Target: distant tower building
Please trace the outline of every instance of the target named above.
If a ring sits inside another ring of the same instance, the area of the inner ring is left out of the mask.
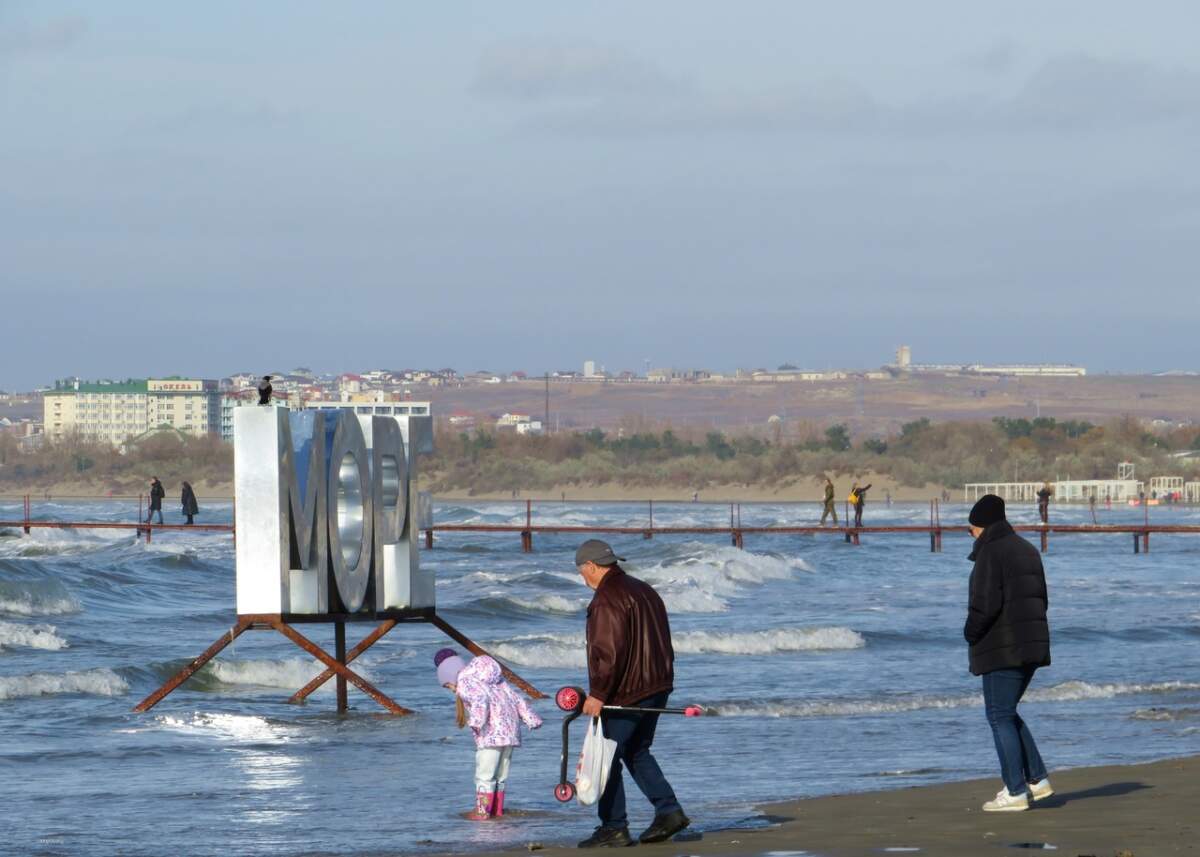
[[[583,365],[583,373],[585,377],[595,377],[596,373],[596,364],[594,360],[586,360]]]
[[[911,348],[907,345],[901,345],[896,352],[896,367],[903,369],[908,369],[911,365]]]

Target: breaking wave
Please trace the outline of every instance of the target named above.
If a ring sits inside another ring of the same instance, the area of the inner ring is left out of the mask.
[[[324,671],[325,667],[319,660],[296,657],[276,660],[268,659],[258,660],[214,659],[193,680],[193,686],[202,690],[220,690],[224,686],[244,686],[286,689],[292,691],[298,690]],[[351,668],[365,678],[369,675],[361,663],[356,661]],[[318,692],[330,690],[335,687],[335,682],[331,680],[323,685]]]
[[[783,629],[729,633],[713,633],[694,631],[675,633],[672,640],[676,654],[760,655],[809,651],[850,650],[864,647],[867,641],[858,633],[847,627]],[[537,634],[518,637],[489,645],[490,651],[505,660],[527,667],[563,668],[586,667],[585,639],[582,634]]]
[[[121,676],[107,668],[57,674],[37,673],[21,676],[0,676],[0,700],[14,699],[63,694],[86,694],[100,696],[118,696],[127,692],[130,686]]]
[[[961,708],[982,705],[982,697],[979,693],[940,697],[922,696],[859,700],[825,700],[733,701],[716,704],[706,710],[711,714],[725,716],[769,717],[773,718],[790,717],[805,718],[857,716],[901,713],[924,710]],[[1082,681],[1069,681],[1058,685],[1032,690],[1024,696],[1026,702],[1069,702],[1111,698],[1124,695],[1163,694],[1185,691],[1200,690],[1200,684],[1175,681],[1143,684],[1094,684]]]
[[[49,625],[26,625],[12,622],[0,621],[0,652],[6,647],[19,646],[47,650],[60,650],[69,647],[68,642],[56,634],[56,627]]]
[[[70,614],[79,612],[81,608],[79,603],[63,585],[55,581],[39,581],[19,582],[0,579],[0,614],[20,616],[42,616]]]

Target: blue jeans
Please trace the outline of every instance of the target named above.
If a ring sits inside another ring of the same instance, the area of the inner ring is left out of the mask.
[[[655,817],[682,809],[650,749],[654,739],[659,714],[635,714],[627,712],[603,712],[602,725],[606,737],[618,743],[607,785],[598,803],[599,818],[604,827],[624,829],[628,826],[622,768],[622,764],[626,767],[639,788],[655,807]],[[638,707],[665,708],[669,694],[661,693],[635,703]]]
[[[159,524],[164,524],[163,517],[161,508],[151,508],[145,523],[151,523],[155,513],[157,513]]]
[[[982,680],[986,717],[991,727],[1000,763],[1003,780],[1010,794],[1015,796],[1027,792],[1027,784],[1046,778],[1046,769],[1033,737],[1025,723],[1017,712],[1017,706],[1030,683],[1037,667],[1028,666],[1021,668],[1002,669],[983,674]]]

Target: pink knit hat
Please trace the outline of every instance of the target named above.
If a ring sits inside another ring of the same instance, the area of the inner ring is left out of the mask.
[[[434,657],[434,662],[437,672],[437,678],[439,685],[454,684],[460,672],[464,669],[466,665],[462,658],[452,648],[445,648],[438,651]]]

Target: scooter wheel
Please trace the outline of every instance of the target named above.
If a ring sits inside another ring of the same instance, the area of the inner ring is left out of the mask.
[[[560,783],[554,787],[554,796],[560,802],[569,802],[575,797],[575,788],[573,784],[569,783]]]
[[[581,693],[579,688],[566,686],[559,689],[555,696],[556,705],[563,711],[574,711],[579,708],[581,701]]]

